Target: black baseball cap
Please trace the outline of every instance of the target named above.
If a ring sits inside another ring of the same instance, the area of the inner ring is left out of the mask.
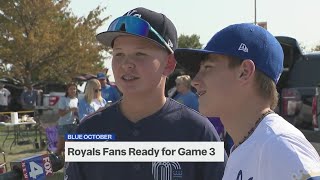
[[[150,29],[146,35],[140,35],[136,33],[131,33],[126,31],[127,26],[122,29],[112,29],[113,21],[109,27],[108,30],[100,33],[96,36],[97,40],[104,45],[111,47],[113,46],[113,42],[115,38],[121,35],[132,35],[144,38],[151,40],[165,48],[171,52],[177,48],[177,32],[175,27],[171,20],[167,18],[164,14],[160,13],[141,7],[129,11],[122,16],[116,19],[114,22],[119,18],[129,16],[133,16],[147,22],[157,33],[153,33]],[[159,40],[159,35],[164,41]],[[139,25],[131,25],[135,28]]]

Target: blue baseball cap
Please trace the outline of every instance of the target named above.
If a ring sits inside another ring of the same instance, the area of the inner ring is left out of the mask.
[[[107,78],[105,74],[105,73],[100,72],[100,73],[97,74],[97,79],[106,79]]]
[[[199,69],[201,60],[209,54],[215,54],[226,55],[236,57],[242,60],[249,59],[253,61],[257,69],[259,70],[269,77],[276,83],[277,83],[283,70],[283,62],[284,56],[282,47],[275,37],[265,29],[259,26],[249,23],[244,23],[240,24],[236,24],[228,26],[217,33],[212,37],[204,49],[196,49],[180,48],[175,50],[174,54],[177,61],[180,65],[192,73],[196,73]]]

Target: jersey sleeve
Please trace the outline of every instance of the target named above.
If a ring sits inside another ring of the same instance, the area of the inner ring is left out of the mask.
[[[310,177],[310,180],[314,177],[315,178],[320,178],[320,160],[319,156],[316,151],[313,147],[303,136],[299,137],[294,136],[292,137],[279,137],[275,140],[269,140],[264,144],[262,152],[260,156],[261,162],[261,167],[257,168],[262,170],[258,179],[305,179],[305,177]]]

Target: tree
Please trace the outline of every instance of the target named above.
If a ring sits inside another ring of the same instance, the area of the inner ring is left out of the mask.
[[[191,36],[182,34],[178,37],[178,47],[181,48],[186,48],[201,49],[203,45],[200,42],[200,36],[195,34],[189,35]],[[180,74],[184,74],[186,73],[184,69],[178,63],[175,72],[173,74],[177,73]]]
[[[200,49],[202,48],[202,44],[200,42],[200,36],[195,34],[193,34],[190,36],[182,34],[178,37],[178,47],[181,48],[191,48]]]
[[[0,59],[1,63],[0,70],[1,77],[9,77],[14,78],[22,84],[45,82],[51,81],[60,82],[66,82],[71,80],[75,76],[82,73],[95,73],[103,68],[103,57],[100,51],[104,48],[95,40],[96,31],[109,17],[100,19],[99,15],[106,9],[99,6],[91,11],[86,17],[76,17],[69,9],[70,0],[3,0],[0,4]]]
[[[189,48],[200,49],[202,48],[202,44],[200,42],[200,36],[195,34],[193,34],[190,36],[182,34],[178,37],[178,47],[181,48]],[[170,75],[168,79],[167,79],[165,92],[167,96],[167,94],[168,90],[175,86],[175,81],[176,77],[180,75],[187,74],[192,76],[193,75],[177,63],[175,71]]]

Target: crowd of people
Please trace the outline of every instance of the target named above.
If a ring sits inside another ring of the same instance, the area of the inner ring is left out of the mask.
[[[84,96],[82,99],[78,99],[78,93],[77,84],[73,83],[69,83],[66,87],[65,97],[60,100],[58,106],[59,110],[58,131],[58,139],[57,148],[55,152],[53,152],[57,155],[61,155],[64,150],[64,146],[65,142],[64,137],[65,134],[70,134],[74,133],[79,123],[80,123],[88,116],[89,116],[95,112],[101,110],[111,104],[117,101],[121,98],[120,93],[116,87],[106,83],[109,82],[107,77],[105,73],[99,72],[96,77],[87,81],[84,92]]]
[[[29,85],[24,86],[24,88],[18,99],[19,99],[19,104],[21,104],[22,108],[22,110],[27,110],[25,111],[32,110],[33,110],[37,103],[38,103],[39,97],[39,90],[35,90],[31,84],[27,84]],[[10,111],[9,105],[12,103],[12,97],[13,99],[11,92],[6,88],[5,87],[5,83],[1,82],[0,83],[0,112],[6,112]]]
[[[230,25],[213,35],[204,49],[178,49],[177,44],[177,31],[171,20],[163,14],[144,8],[136,8],[115,19],[110,25],[107,31],[98,34],[97,39],[101,44],[112,48],[112,67],[117,88],[107,84],[108,80],[104,73],[98,73],[96,79],[89,80],[85,90],[85,97],[78,100],[76,85],[71,83],[67,86],[65,98],[59,102],[59,145],[56,154],[60,155],[64,147],[63,135],[67,133],[94,134],[113,133],[117,135],[117,141],[226,141],[225,162],[175,162],[174,170],[179,172],[175,179],[191,180],[270,179],[296,179],[307,176],[310,180],[320,178],[320,157],[314,148],[300,131],[274,112],[278,99],[276,85],[283,70],[283,51],[278,41],[264,28],[248,23]],[[157,162],[133,163],[123,163],[67,162],[65,168],[65,178],[70,179],[140,179],[173,179],[173,168],[170,164],[163,169],[158,169]],[[165,93],[166,78],[174,71],[177,62],[189,72],[196,75],[193,79],[187,74],[179,75],[175,80],[176,86]],[[27,105],[31,104],[32,91],[28,90],[24,98]],[[6,90],[0,90],[7,96],[11,95]],[[157,177],[162,173],[166,173],[166,177]],[[2,103],[0,108],[5,108],[6,103]],[[74,123],[78,119],[81,124]]]

